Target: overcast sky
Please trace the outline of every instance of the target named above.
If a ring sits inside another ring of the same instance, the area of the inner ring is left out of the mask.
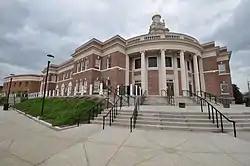
[[[0,84],[4,83],[2,79],[10,73],[18,74],[25,73],[40,73],[41,69],[47,64],[46,54],[49,53],[55,55],[54,64],[68,59],[75,48],[93,37],[104,40],[118,34],[125,38],[147,33],[151,20],[152,15],[156,13],[161,14],[170,30],[174,32],[179,32],[188,34],[195,37],[202,42],[214,41],[218,44],[222,45],[227,45],[229,50],[233,51],[231,61],[232,79],[233,83],[237,84],[243,92],[247,90],[246,82],[250,77],[250,0],[146,0],[0,0]]]

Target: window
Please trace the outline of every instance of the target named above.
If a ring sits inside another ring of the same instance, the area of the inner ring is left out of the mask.
[[[19,82],[19,86],[23,85],[22,84],[22,82]]]
[[[226,71],[225,64],[220,64],[218,65],[219,73],[225,73]]]
[[[111,68],[111,58],[109,56],[107,59],[107,68]]]
[[[87,58],[85,61],[85,70],[88,69],[89,64],[89,60]]]
[[[84,71],[85,69],[85,63],[82,59],[81,64],[81,68],[82,66],[81,70]]]
[[[80,72],[81,70],[81,62],[78,62],[77,65],[77,72]]]
[[[190,63],[191,62],[187,61],[187,68],[189,72],[190,70]]]
[[[149,57],[148,60],[148,67],[157,67],[157,57]]]
[[[100,59],[96,59],[95,62],[95,68],[100,69],[101,60]]]
[[[170,57],[165,57],[165,66],[168,67],[172,67],[172,58]]]
[[[28,82],[25,82],[25,86],[27,87],[28,86]]]
[[[14,84],[14,88],[16,85],[16,81]]]
[[[141,59],[135,59],[135,69],[140,69],[141,67]]]
[[[177,68],[180,68],[180,58],[177,58]]]
[[[228,83],[227,84],[224,80],[222,83],[220,83],[221,94],[224,95],[225,95],[229,94],[229,90]]]
[[[62,79],[63,81],[65,78],[65,74],[63,72]]]

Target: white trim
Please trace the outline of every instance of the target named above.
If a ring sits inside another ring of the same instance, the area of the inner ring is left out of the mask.
[[[230,73],[220,73],[217,75],[230,75]]]
[[[57,73],[59,74],[66,71],[73,69],[73,66],[75,65],[70,65],[72,66],[68,66],[64,68],[63,67],[60,71],[59,69]]]
[[[53,83],[59,83],[71,80],[74,78],[70,78],[68,79],[67,79],[55,82]]]
[[[224,61],[228,61],[229,60],[229,56],[227,55],[222,55],[224,56],[220,55],[217,57],[217,62]]]
[[[211,70],[207,71],[203,71],[203,73],[215,73],[219,71],[217,70]]]
[[[90,68],[80,72],[74,73],[72,74],[75,75],[80,74],[88,71],[93,70],[97,71],[102,72],[115,69],[123,70],[127,70],[126,69],[118,66],[116,66],[106,69],[101,70],[94,68]]]
[[[104,50],[102,56],[105,56],[113,53],[118,51],[119,52],[120,52],[125,55],[126,55],[126,53],[125,49],[120,46],[117,46],[116,44],[116,46],[110,49],[105,50],[107,51]]]
[[[97,49],[91,49],[91,50],[84,53],[78,53],[78,55],[74,56],[74,62],[75,62],[81,59],[89,56],[93,54],[100,56],[102,56],[101,52],[96,50]]]
[[[115,69],[124,70],[126,71],[126,69],[118,66],[116,66],[106,69],[101,70],[101,72]]]

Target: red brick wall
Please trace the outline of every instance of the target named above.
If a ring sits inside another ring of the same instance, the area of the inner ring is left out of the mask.
[[[158,70],[149,70],[148,73],[148,95],[159,95],[159,78],[157,77],[159,77],[158,73],[159,74]]]
[[[31,93],[35,92],[39,92],[40,88],[40,81],[12,81],[11,89],[11,93],[23,92],[27,91],[25,92]],[[4,83],[3,88],[4,91],[7,92],[10,84],[9,81],[7,85],[7,83]]]
[[[220,94],[219,81],[218,72],[212,72],[210,73],[204,73],[204,77],[206,89],[206,92],[208,92],[217,96],[221,95]]]

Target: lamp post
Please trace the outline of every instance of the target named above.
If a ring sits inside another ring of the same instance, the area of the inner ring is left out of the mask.
[[[45,79],[44,88],[43,97],[42,101],[41,116],[43,116],[44,110],[44,103],[46,95],[47,81],[48,74],[49,72],[50,61],[49,59],[47,66]],[[52,58],[54,58],[54,56],[49,54],[48,53],[47,57]]]
[[[12,81],[14,74],[10,74],[11,78],[10,76],[10,84],[8,89],[7,96],[6,104],[4,106],[4,110],[8,110],[9,106],[9,98],[11,87]]]

